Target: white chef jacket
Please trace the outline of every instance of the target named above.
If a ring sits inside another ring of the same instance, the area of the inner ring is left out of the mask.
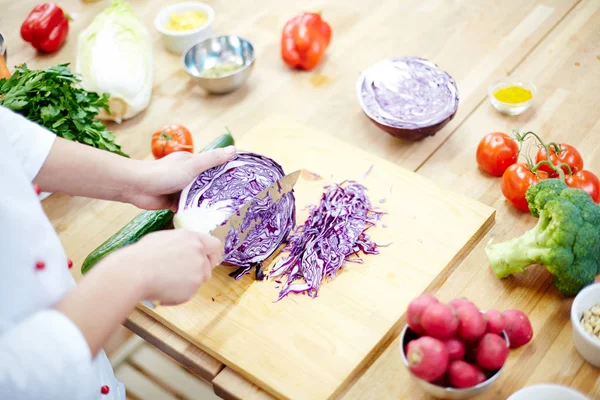
[[[76,284],[68,268],[68,260],[57,235],[45,214],[32,186],[32,182],[45,160],[55,140],[55,135],[0,105],[0,227],[0,400],[34,400],[125,399],[124,385],[116,380],[108,359],[102,350],[94,360],[88,345],[79,328],[63,314],[51,308]],[[108,386],[108,395],[101,394],[101,386]],[[65,180],[73,171],[63,171]]]

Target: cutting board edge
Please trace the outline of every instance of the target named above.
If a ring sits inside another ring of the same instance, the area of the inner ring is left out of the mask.
[[[162,324],[186,341],[192,345],[205,352],[241,376],[248,381],[259,387],[266,392],[278,399],[285,400],[293,400],[259,378],[250,373],[246,373],[242,368],[238,368],[232,360],[225,356],[221,356],[217,352],[213,352],[209,346],[205,346],[192,339],[188,339],[188,335],[182,330],[179,329],[158,313],[154,313],[140,302],[136,308],[156,321]],[[327,397],[327,399],[331,398],[333,394]]]

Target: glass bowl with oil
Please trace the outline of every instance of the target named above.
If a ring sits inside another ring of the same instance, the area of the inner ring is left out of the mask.
[[[490,85],[488,91],[488,95],[492,104],[498,111],[507,115],[516,116],[521,114],[528,110],[531,106],[535,97],[536,87],[532,82],[528,81],[503,80]]]

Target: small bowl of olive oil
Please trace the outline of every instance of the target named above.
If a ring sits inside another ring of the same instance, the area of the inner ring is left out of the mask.
[[[526,81],[520,81],[507,80],[497,82],[491,85],[488,90],[488,95],[492,104],[499,112],[512,116],[516,116],[521,114],[528,110],[531,106],[535,97],[536,87],[532,82]]]

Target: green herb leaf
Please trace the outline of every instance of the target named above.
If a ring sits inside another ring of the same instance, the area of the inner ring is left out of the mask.
[[[10,78],[0,80],[0,104],[24,116],[30,120],[48,129],[57,135],[66,139],[82,143],[128,157],[114,141],[115,137],[97,117],[101,109],[109,111],[108,103],[109,95],[105,93],[100,95],[96,93],[87,91],[79,87],[80,79],[70,71],[68,63],[58,65],[42,70],[30,70],[25,63],[17,67],[14,73]]]

